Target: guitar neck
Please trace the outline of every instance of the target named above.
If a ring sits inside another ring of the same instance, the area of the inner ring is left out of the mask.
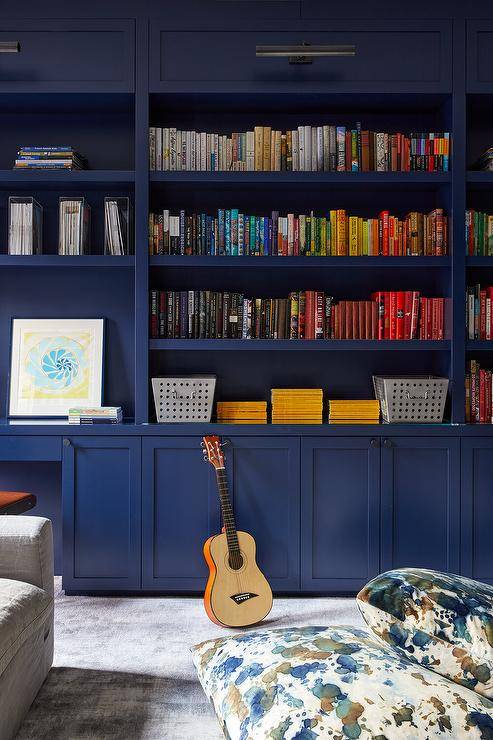
[[[229,552],[239,552],[239,545],[234,515],[230,499],[226,472],[224,468],[216,468],[216,475],[220,500],[221,510],[228,546]]]

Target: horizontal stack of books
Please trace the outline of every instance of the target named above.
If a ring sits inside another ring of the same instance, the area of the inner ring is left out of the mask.
[[[188,214],[183,209],[175,216],[168,209],[149,215],[149,251],[151,255],[266,256],[438,256],[448,254],[448,219],[440,207],[428,213],[410,212],[402,219],[385,209],[372,219],[348,214],[344,209],[330,210],[324,215],[287,213],[283,215],[273,210],[269,216],[247,215],[236,208],[218,209],[217,214],[196,213]]]
[[[482,154],[479,158],[476,164],[476,168],[480,170],[487,171],[493,171],[493,147],[488,147]]]
[[[466,254],[470,256],[493,256],[493,214],[489,214],[471,209],[466,211]]]
[[[329,416],[328,418],[329,424],[378,424],[380,419],[380,402],[377,400],[329,400],[328,404],[329,408]]]
[[[70,146],[21,146],[17,153],[17,157],[14,164],[14,169],[86,169],[86,160]]]
[[[465,382],[465,409],[466,423],[493,423],[492,406],[492,395],[493,375],[491,369],[487,369],[481,368],[479,363],[475,360],[470,360],[467,364]]]
[[[272,421],[273,424],[321,424],[323,412],[323,389],[303,389],[299,388],[291,389],[275,389],[271,389]]]
[[[243,294],[211,291],[163,291],[151,290],[150,295],[150,330],[152,338],[183,339],[325,339],[408,340],[412,339],[437,340],[444,339],[444,298],[425,298],[417,291],[383,291],[372,294],[371,300],[355,301],[336,300],[320,291],[294,291],[286,298],[246,298]]]
[[[256,126],[248,132],[233,132],[230,136],[214,133],[179,130],[173,127],[150,127],[149,136],[150,170],[163,171],[324,171],[354,172],[363,171],[449,171],[450,137],[449,132],[435,133],[392,133],[363,130],[360,121],[352,127],[330,125],[312,126],[301,125],[292,130],[278,131],[269,126]]]
[[[466,323],[468,338],[470,340],[486,340],[488,341],[493,339],[493,314],[492,310],[493,292],[493,286],[482,286],[478,283],[467,287],[466,298]]]
[[[217,402],[217,422],[231,424],[267,424],[267,403],[264,401],[230,401],[228,402]]]
[[[98,407],[94,408],[86,407],[78,407],[70,408],[68,418],[70,424],[78,425],[107,424],[117,424],[122,423],[123,418],[122,413],[122,408],[120,407]]]

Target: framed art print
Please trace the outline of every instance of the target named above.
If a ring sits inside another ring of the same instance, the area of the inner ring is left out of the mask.
[[[72,406],[98,406],[102,405],[103,371],[104,319],[23,319],[13,318],[12,325],[9,412],[9,417],[65,417]]]

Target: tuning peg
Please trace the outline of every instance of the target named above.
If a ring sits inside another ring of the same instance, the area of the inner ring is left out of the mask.
[[[203,440],[200,442],[200,446],[203,448],[205,448],[205,444]]]
[[[224,439],[226,440],[221,441],[221,447],[223,447],[227,446],[231,444],[229,439]]]

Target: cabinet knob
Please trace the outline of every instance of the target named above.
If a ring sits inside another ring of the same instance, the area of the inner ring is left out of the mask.
[[[71,440],[67,438],[64,438],[63,440],[63,444],[65,447],[69,447],[71,444]]]
[[[377,438],[372,438],[370,441],[370,447],[375,448],[379,446],[379,442]]]
[[[392,441],[389,439],[384,439],[383,444],[386,448],[388,448],[392,447]]]

